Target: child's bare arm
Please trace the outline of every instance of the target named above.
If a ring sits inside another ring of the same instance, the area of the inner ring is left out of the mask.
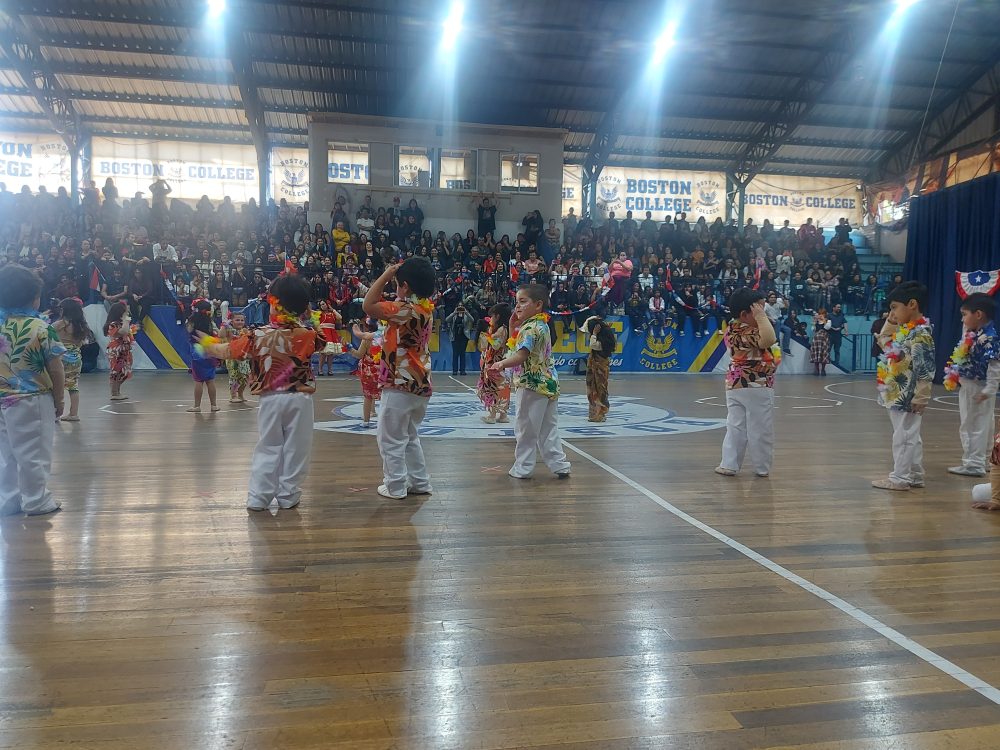
[[[523,365],[528,359],[530,354],[528,349],[523,348],[504,359],[497,362],[490,366],[489,370],[492,372],[502,372],[503,370]]]
[[[64,402],[65,376],[64,366],[61,355],[50,359],[46,366],[46,368],[53,385],[53,390],[52,392],[57,419],[63,414]]]

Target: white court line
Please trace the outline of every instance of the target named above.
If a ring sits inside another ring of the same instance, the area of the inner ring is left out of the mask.
[[[869,401],[877,403],[878,399],[874,397],[868,397],[844,393],[831,389],[837,386],[846,385],[856,381],[844,381],[837,383],[832,383],[824,387],[824,390],[833,395],[844,398],[849,398]],[[924,411],[939,411],[952,413],[956,413],[958,409],[950,409],[928,406]]]
[[[876,632],[935,668],[950,676],[1000,706],[1000,690],[889,626],[843,599],[803,578],[791,571],[678,508],[655,493],[614,468],[563,439],[563,445],[643,495],[671,514],[809,593],[825,601],[858,622]],[[449,375],[454,381],[470,390],[474,389]]]
[[[683,511],[642,485],[581,449],[563,440],[563,444],[579,455],[618,479],[676,517],[710,536],[765,568],[838,609],[857,621],[978,693],[994,703],[1000,705],[1000,690],[918,643],[832,593],[814,584]]]

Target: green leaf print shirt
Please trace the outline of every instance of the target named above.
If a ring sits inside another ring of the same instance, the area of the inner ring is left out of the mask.
[[[18,399],[52,392],[53,384],[46,368],[51,359],[62,356],[66,351],[54,328],[45,321],[37,317],[10,315],[0,326],[0,400],[5,403]]]
[[[523,366],[513,369],[513,384],[515,388],[527,388],[551,399],[559,397],[559,383],[553,360],[550,331],[547,323],[542,316],[535,316],[521,324],[513,350],[515,352],[525,348],[529,355]]]

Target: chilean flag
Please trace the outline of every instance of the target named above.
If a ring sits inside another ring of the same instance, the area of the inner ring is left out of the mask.
[[[89,289],[93,291],[100,291],[100,276],[99,271],[96,265],[92,263],[89,285]]]
[[[962,272],[956,271],[956,290],[960,298],[964,300],[971,294],[982,293],[993,296],[1000,287],[1000,270],[988,271],[977,270],[970,272]]]
[[[284,269],[283,274],[296,274],[297,270],[294,265],[290,260],[286,259],[284,265]]]

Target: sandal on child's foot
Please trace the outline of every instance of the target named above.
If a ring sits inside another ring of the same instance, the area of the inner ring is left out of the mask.
[[[75,415],[67,415],[62,417],[61,416],[61,421],[68,422],[79,422],[80,418]]]
[[[507,415],[506,414],[502,414],[497,417],[496,422],[501,423],[508,423],[509,419]]]
[[[220,411],[220,407],[216,406],[212,406],[210,410],[213,413],[218,412]]]
[[[201,413],[201,411],[200,407],[191,407],[187,409],[186,410],[187,413]]]
[[[496,419],[490,415],[485,415],[481,417],[482,422],[489,424],[494,424],[496,421]]]
[[[735,470],[729,469],[721,466],[717,466],[714,471],[718,474],[723,476],[732,477],[736,476],[737,472]]]
[[[120,401],[125,400],[129,397],[122,395],[112,395],[109,400],[116,401]]]

